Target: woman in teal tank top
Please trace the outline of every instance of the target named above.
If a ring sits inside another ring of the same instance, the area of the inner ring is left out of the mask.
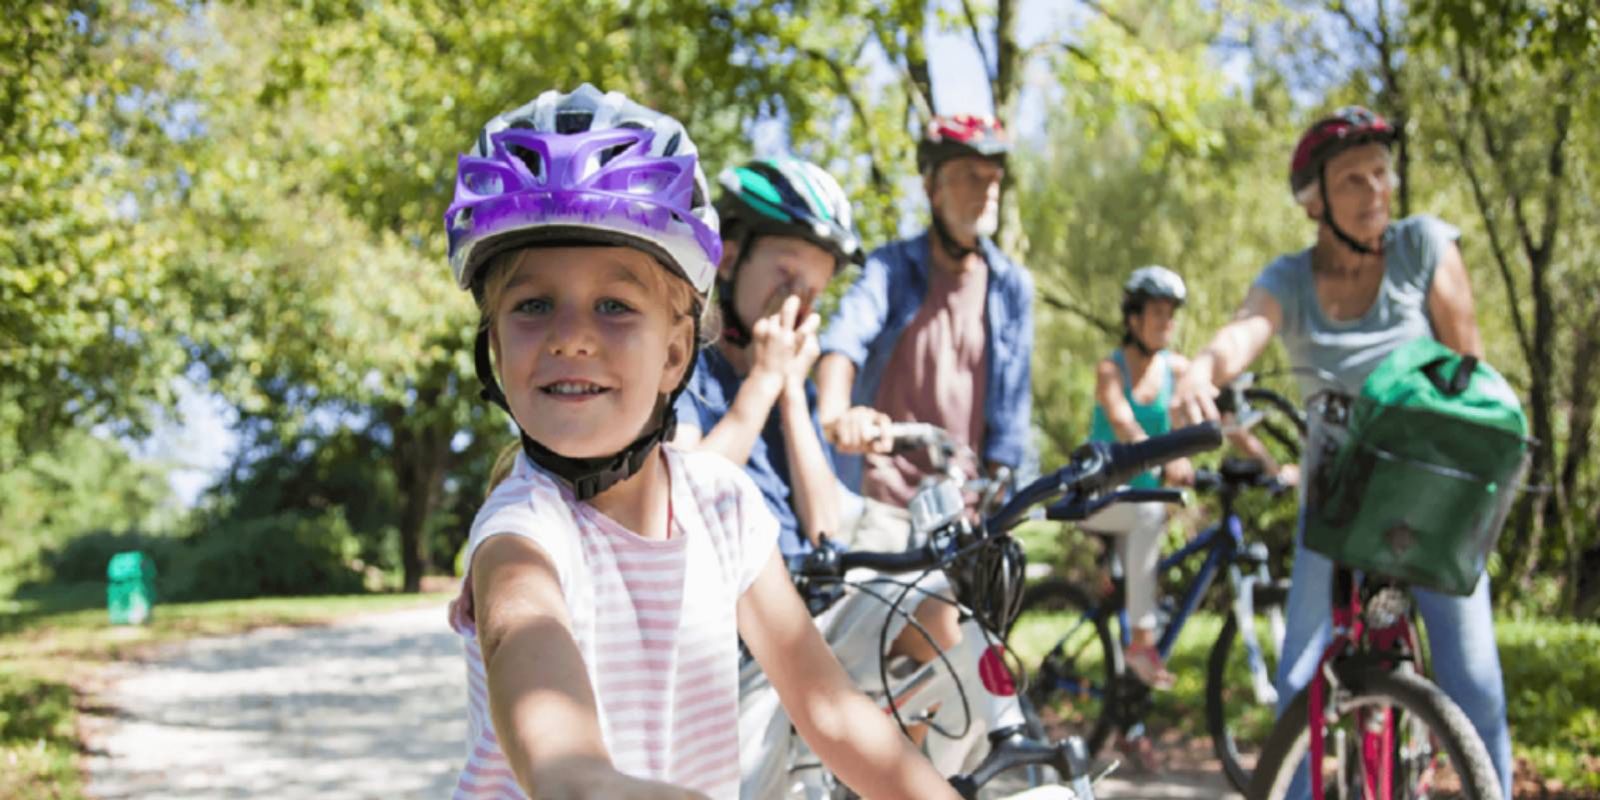
[[[1122,309],[1125,330],[1120,347],[1099,363],[1091,440],[1132,442],[1168,432],[1172,428],[1168,410],[1175,383],[1187,367],[1187,359],[1164,350],[1172,339],[1176,313],[1187,297],[1182,277],[1163,267],[1153,266],[1136,269],[1125,284]],[[1157,650],[1156,575],[1166,523],[1166,507],[1160,503],[1128,503],[1110,505],[1081,524],[1088,531],[1115,534],[1126,577],[1127,611],[1132,628],[1131,643],[1125,651],[1125,662],[1139,679],[1155,688],[1169,688],[1173,680]],[[1187,460],[1181,460],[1133,478],[1131,486],[1151,489],[1163,483],[1186,485],[1192,482],[1193,470]]]
[[[1142,403],[1135,395],[1134,388],[1137,384],[1130,372],[1126,350],[1128,346],[1124,345],[1111,353],[1108,359],[1114,363],[1120,375],[1125,400],[1131,409],[1135,421],[1146,437],[1161,435],[1171,430],[1169,407],[1174,383],[1171,360],[1182,358],[1162,349],[1144,360],[1147,369],[1159,375],[1159,389],[1152,399]],[[1104,406],[1097,402],[1094,409],[1089,440],[1110,442],[1121,441],[1111,423]],[[1139,488],[1156,488],[1160,486],[1160,470],[1152,469],[1133,478],[1129,485]]]

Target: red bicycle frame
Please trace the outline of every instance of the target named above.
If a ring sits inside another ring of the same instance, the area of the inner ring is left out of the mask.
[[[1324,728],[1327,718],[1324,707],[1336,662],[1360,654],[1392,669],[1421,651],[1408,613],[1386,613],[1380,624],[1374,624],[1363,611],[1362,592],[1357,589],[1354,571],[1337,565],[1334,574],[1333,603],[1333,637],[1323,654],[1309,688],[1309,764],[1312,800],[1325,800],[1322,764],[1325,753]],[[1363,798],[1393,800],[1393,775],[1397,724],[1395,709],[1382,710],[1383,719],[1375,726],[1366,724],[1368,711],[1358,711],[1358,728],[1361,732]]]

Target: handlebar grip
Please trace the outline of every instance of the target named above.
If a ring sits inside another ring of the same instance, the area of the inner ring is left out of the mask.
[[[1222,444],[1223,436],[1219,424],[1210,421],[1186,427],[1136,443],[1115,443],[1107,448],[1107,461],[1100,480],[1096,482],[1101,486],[1116,486],[1155,466],[1217,448]]]
[[[923,447],[940,445],[945,438],[943,430],[929,423],[907,422],[897,422],[889,425],[887,433],[893,441],[893,448],[896,453],[903,453]]]
[[[871,569],[886,573],[901,573],[925,570],[934,567],[940,560],[938,555],[930,546],[899,552],[846,551],[839,554],[839,562],[843,571],[860,567]]]

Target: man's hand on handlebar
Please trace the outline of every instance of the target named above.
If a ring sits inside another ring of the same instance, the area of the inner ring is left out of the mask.
[[[847,410],[823,427],[830,442],[840,451],[849,454],[887,453],[892,451],[894,442],[890,427],[892,422],[889,416],[868,406],[856,406]]]

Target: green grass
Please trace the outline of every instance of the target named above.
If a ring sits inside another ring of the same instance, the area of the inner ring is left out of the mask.
[[[149,625],[138,627],[110,627],[103,606],[103,588],[69,587],[25,602],[0,601],[0,798],[82,798],[83,794],[78,733],[78,710],[87,699],[87,687],[100,665],[153,647],[197,636],[231,634],[263,626],[319,624],[356,613],[390,610],[447,601],[447,595],[371,595],[283,598],[159,605]]]
[[[1536,777],[1548,788],[1562,787],[1548,796],[1593,796],[1600,787],[1600,625],[1548,620],[1497,620],[1496,631],[1505,678],[1510,722],[1519,773],[1519,796],[1523,796],[1524,779]],[[1148,720],[1153,731],[1174,728],[1193,738],[1206,738],[1204,711],[1205,673],[1211,647],[1221,627],[1221,616],[1200,614],[1190,618],[1168,664],[1178,679],[1173,691],[1157,696],[1156,708]],[[1025,619],[1018,623],[1011,644],[1030,666],[1035,664],[1051,643],[1051,620]],[[1258,714],[1258,724],[1267,724],[1266,714]],[[1064,717],[1071,719],[1071,709],[1063,705]],[[1053,624],[1064,625],[1065,614]],[[1234,666],[1243,673],[1242,661]],[[1533,789],[1530,797],[1542,796]]]

